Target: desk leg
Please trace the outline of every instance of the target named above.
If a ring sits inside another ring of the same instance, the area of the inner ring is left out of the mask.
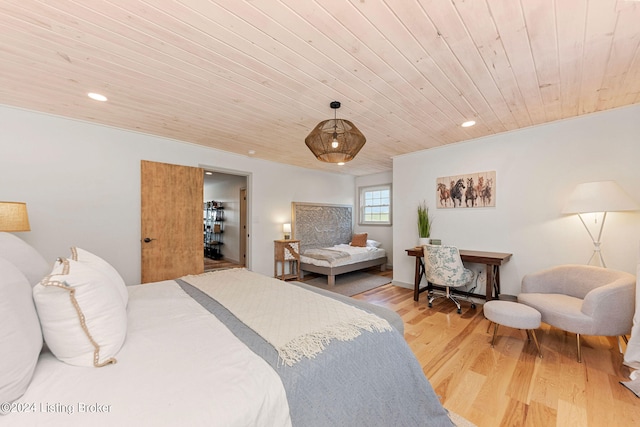
[[[419,299],[419,288],[421,277],[421,272],[420,257],[416,256],[415,259],[415,266],[414,287],[414,301],[418,301]]]
[[[489,301],[493,299],[494,277],[493,266],[488,264],[486,266],[486,298],[485,296],[486,301]]]

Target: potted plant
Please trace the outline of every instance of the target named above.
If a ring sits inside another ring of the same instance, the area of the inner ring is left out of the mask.
[[[418,222],[419,244],[421,246],[429,243],[430,231],[431,233],[432,219],[429,213],[429,209],[425,200],[418,205]]]

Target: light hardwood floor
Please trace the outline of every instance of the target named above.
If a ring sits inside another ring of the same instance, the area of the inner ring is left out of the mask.
[[[582,342],[582,364],[576,361],[575,335],[569,334],[544,324],[537,332],[543,355],[539,359],[534,342],[528,342],[524,331],[500,326],[495,348],[490,346],[493,327],[488,331],[489,322],[483,317],[481,304],[474,310],[464,301],[462,314],[457,314],[453,304],[442,299],[436,300],[432,309],[427,307],[426,293],[422,293],[418,302],[413,302],[413,291],[389,284],[354,297],[395,310],[404,319],[405,337],[444,406],[466,418],[480,427],[509,426],[640,426],[640,400],[618,382],[628,380],[629,371],[622,363],[622,358],[615,338],[585,336]],[[392,277],[392,271],[377,273]]]
[[[243,267],[243,266],[223,259],[219,260],[215,260],[210,258],[204,257],[204,271],[210,271],[222,269],[235,268]]]

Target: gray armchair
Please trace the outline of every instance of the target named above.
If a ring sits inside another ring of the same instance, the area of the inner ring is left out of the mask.
[[[599,336],[622,336],[626,342],[626,334],[630,334],[635,308],[635,276],[625,272],[587,265],[563,265],[527,275],[523,278],[518,301],[540,311],[542,322],[566,331],[577,334],[577,360],[581,363],[580,334]]]

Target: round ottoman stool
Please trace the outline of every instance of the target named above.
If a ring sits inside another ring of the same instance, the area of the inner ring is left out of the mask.
[[[492,300],[485,303],[483,307],[484,314],[486,318],[495,324],[491,346],[493,347],[497,333],[498,327],[500,325],[526,330],[528,336],[532,335],[540,357],[542,356],[535,332],[535,329],[539,328],[541,321],[541,314],[535,309],[529,306],[515,302],[496,300]]]

